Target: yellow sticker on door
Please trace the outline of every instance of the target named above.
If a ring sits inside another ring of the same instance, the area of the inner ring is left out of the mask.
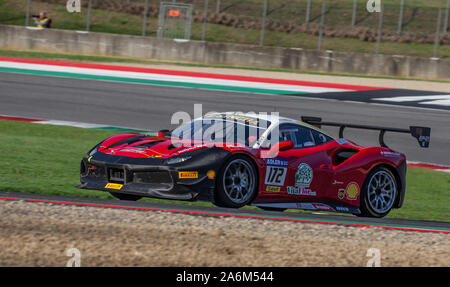
[[[281,188],[282,187],[276,186],[267,186],[266,189],[267,192],[280,192]]]

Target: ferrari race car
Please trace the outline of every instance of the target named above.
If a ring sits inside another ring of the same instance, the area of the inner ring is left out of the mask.
[[[250,204],[269,210],[284,210],[289,208],[350,213],[360,216],[382,217],[388,214],[392,208],[400,208],[404,202],[405,190],[406,156],[387,147],[383,139],[385,132],[409,133],[418,140],[421,147],[428,147],[430,140],[430,128],[413,126],[408,129],[402,129],[327,122],[315,117],[302,117],[301,121],[277,116],[235,113],[211,113],[182,125],[170,132],[166,130],[151,134],[125,133],[104,140],[87,153],[81,161],[81,184],[78,188],[105,191],[122,200],[136,200],[145,197],[179,200],[207,200],[220,207],[239,208]],[[380,147],[363,147],[343,138],[344,128],[353,128],[379,130]],[[337,140],[322,130],[321,126],[340,126]]]

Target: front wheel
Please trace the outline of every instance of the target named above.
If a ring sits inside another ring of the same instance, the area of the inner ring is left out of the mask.
[[[134,195],[128,194],[124,194],[120,193],[110,192],[110,194],[120,200],[136,201],[142,198],[141,196]]]
[[[257,172],[253,163],[245,156],[237,155],[227,161],[221,171],[217,179],[216,194],[215,198],[217,206],[236,208],[242,207],[250,203],[254,199],[257,194]]]
[[[392,173],[387,167],[379,166],[373,169],[369,174],[364,184],[361,197],[361,212],[360,216],[372,217],[376,217],[378,218],[386,216],[392,208],[396,199],[398,191],[398,185],[394,175]]]

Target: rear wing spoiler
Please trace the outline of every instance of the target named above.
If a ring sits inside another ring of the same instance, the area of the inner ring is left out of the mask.
[[[431,128],[427,127],[415,126],[410,126],[409,129],[405,129],[385,127],[374,126],[353,124],[330,122],[323,122],[321,118],[319,117],[302,116],[301,119],[304,122],[316,127],[321,128],[321,126],[334,126],[339,127],[339,137],[342,138],[344,137],[343,133],[345,128],[351,128],[373,130],[380,130],[379,138],[379,142],[381,147],[387,147],[384,141],[384,133],[389,132],[406,133],[410,134],[418,140],[420,147],[425,148],[429,148]]]

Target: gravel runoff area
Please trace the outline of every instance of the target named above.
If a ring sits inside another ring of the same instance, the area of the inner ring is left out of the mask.
[[[65,254],[69,248],[77,248],[81,254],[81,266],[366,266],[371,256],[367,256],[368,248],[376,248],[380,250],[380,266],[450,266],[450,235],[444,234],[400,231],[372,228],[347,227],[331,225],[222,217],[208,217],[169,213],[75,206],[17,201],[8,201],[0,200],[0,266],[65,266],[70,258]]]

